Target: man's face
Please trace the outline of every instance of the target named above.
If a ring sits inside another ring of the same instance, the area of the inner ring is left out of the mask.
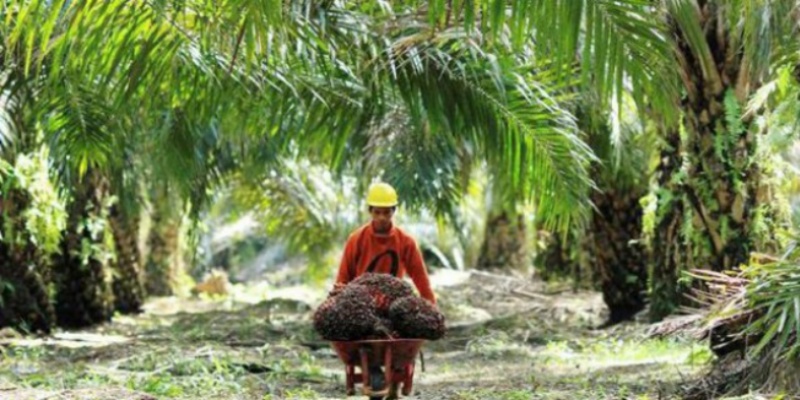
[[[388,230],[391,225],[392,218],[394,213],[394,208],[370,207],[370,213],[374,226],[377,230],[382,231]]]

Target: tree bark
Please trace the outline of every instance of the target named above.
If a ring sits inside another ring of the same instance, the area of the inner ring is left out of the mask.
[[[100,222],[103,218],[103,201],[107,192],[107,185],[99,174],[90,170],[76,186],[73,199],[68,207],[68,218],[67,227],[61,246],[61,252],[54,264],[54,279],[57,288],[56,303],[56,312],[59,325],[71,328],[85,327],[110,320],[113,310],[113,292],[111,286],[111,274],[106,262],[102,257],[105,226]]]
[[[605,303],[609,308],[610,314],[607,322],[609,325],[632,319],[636,313],[644,309],[647,289],[647,260],[645,247],[638,242],[642,233],[642,209],[638,201],[643,195],[644,190],[619,190],[609,188],[601,192],[595,192],[591,198],[597,209],[593,214],[589,247],[596,282],[600,285]]]
[[[545,281],[551,281],[561,279],[572,279],[576,287],[582,286],[592,278],[581,267],[580,261],[574,252],[576,248],[580,251],[580,247],[571,231],[566,240],[558,233],[549,232],[540,230],[540,234],[543,238],[545,248],[537,254],[534,261],[536,271],[541,279]]]
[[[545,231],[540,231],[546,246],[542,251],[538,253],[534,261],[541,279],[548,281],[555,279],[571,277],[575,269],[576,263],[572,256],[570,247],[565,242],[559,234]]]
[[[177,284],[179,263],[177,259],[178,253],[178,243],[180,228],[180,219],[165,209],[166,205],[162,203],[154,202],[151,215],[152,225],[148,238],[148,245],[149,253],[147,258],[145,287],[148,295],[161,296],[169,296],[175,293],[175,288]]]
[[[0,243],[0,328],[9,327],[24,331],[50,333],[55,324],[55,312],[48,292],[49,270],[37,246],[21,233],[25,232],[25,222],[21,215],[30,202],[27,193],[13,188],[0,198],[0,229],[4,230],[4,236]]]
[[[138,221],[135,217],[127,216],[119,205],[113,205],[110,211],[109,222],[114,239],[117,260],[114,265],[115,274],[112,285],[115,301],[115,310],[125,313],[140,313],[144,300],[143,270],[141,266],[139,249],[137,245]]]
[[[685,288],[681,288],[679,284],[680,272],[689,261],[690,247],[684,242],[681,230],[684,222],[684,197],[681,187],[673,178],[681,169],[681,140],[677,128],[663,132],[665,144],[660,153],[660,161],[656,175],[658,190],[657,220],[653,233],[650,256],[650,261],[653,266],[650,277],[650,316],[653,321],[660,320],[675,311],[681,302]]]
[[[526,226],[524,215],[517,214],[512,218],[507,211],[501,211],[493,214],[487,219],[484,240],[482,244],[478,261],[478,268],[487,270],[496,269],[512,269],[525,272],[531,265],[531,260],[529,256],[529,247],[526,232]]]

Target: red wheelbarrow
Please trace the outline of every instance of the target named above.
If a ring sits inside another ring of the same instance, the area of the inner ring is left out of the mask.
[[[362,394],[370,397],[371,400],[390,399],[396,399],[402,383],[402,395],[410,395],[412,388],[415,363],[416,358],[425,340],[421,339],[388,339],[384,340],[338,341],[330,342],[345,366],[347,396],[355,395],[355,383],[362,382]],[[380,380],[370,374],[371,367],[383,367],[384,385],[380,388]],[[357,368],[361,369],[359,373],[355,372]]]

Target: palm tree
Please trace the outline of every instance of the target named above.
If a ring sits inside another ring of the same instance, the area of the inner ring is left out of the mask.
[[[0,241],[0,302],[0,327],[19,327],[26,331],[35,332],[49,332],[55,324],[55,312],[49,294],[49,266],[46,259],[56,250],[58,238],[53,236],[51,229],[49,236],[47,227],[37,226],[44,229],[30,229],[30,209],[36,209],[45,211],[38,215],[53,216],[42,204],[37,204],[36,191],[20,183],[26,178],[24,172],[0,161],[0,182],[4,183],[6,189],[0,198],[0,207],[2,214],[0,220],[3,224],[2,241]],[[26,218],[7,219],[9,215],[27,216]],[[56,225],[56,221],[46,218],[43,223]]]
[[[708,383],[718,392],[732,395],[744,393],[756,387],[765,392],[797,392],[797,380],[786,378],[797,375],[797,302],[800,297],[797,281],[798,239],[796,228],[798,213],[793,204],[796,200],[783,197],[796,197],[798,185],[795,148],[800,104],[800,87],[793,65],[776,69],[774,79],[766,83],[755,95],[747,108],[748,112],[765,108],[763,117],[753,122],[760,128],[770,126],[763,138],[764,165],[780,174],[780,195],[775,207],[788,214],[790,206],[794,224],[781,235],[786,241],[781,252],[776,255],[757,253],[738,271],[717,272],[705,270],[690,270],[692,277],[711,284],[706,287],[695,288],[690,292],[700,307],[693,316],[681,318],[685,322],[666,321],[654,331],[662,334],[675,331],[692,333],[694,337],[711,339],[712,351],[719,357],[718,370],[723,370],[738,353],[746,357],[748,367],[734,372],[735,375],[721,374],[722,380],[712,376]]]
[[[328,119],[309,128],[302,120],[299,127],[288,125],[295,134],[308,129],[324,140],[288,141],[315,159],[334,163],[347,170],[355,170],[367,180],[379,176],[397,186],[412,207],[428,204],[439,215],[454,217],[453,208],[462,193],[474,160],[488,162],[503,202],[496,202],[501,206],[536,196],[543,220],[560,227],[566,226],[586,210],[581,189],[589,184],[584,171],[592,154],[575,134],[575,126],[570,114],[558,105],[562,98],[563,85],[551,85],[554,75],[547,65],[525,65],[507,47],[490,54],[483,51],[480,36],[467,34],[456,27],[439,28],[414,14],[400,14],[401,18],[384,20],[390,17],[349,10],[338,10],[334,19],[327,22],[329,36],[350,38],[339,45],[367,49],[366,55],[358,55],[371,61],[368,65],[354,65],[347,73],[360,79],[357,88],[366,88],[341,101],[328,98],[330,108],[311,110],[325,113]],[[366,151],[365,158],[342,162],[342,148]],[[374,27],[366,33],[360,26]],[[556,192],[565,194],[555,202]],[[329,111],[335,107],[342,109],[333,113]],[[352,104],[354,99],[364,105]]]
[[[0,137],[0,180],[2,184],[0,192],[0,224],[3,228],[0,234],[0,271],[0,327],[10,326],[33,332],[49,332],[55,325],[56,317],[51,297],[51,257],[58,252],[61,234],[66,222],[64,200],[48,175],[48,148],[36,146],[42,135],[41,129],[35,125],[36,117],[29,106],[35,101],[35,91],[29,89],[30,80],[13,64],[6,63],[4,58],[3,63],[2,101],[5,106],[0,117],[3,128]]]
[[[139,215],[131,212],[131,208],[115,204],[110,207],[108,219],[109,227],[114,238],[115,262],[112,268],[114,272],[112,287],[115,304],[114,309],[123,313],[135,313],[140,311],[145,300],[144,281],[144,273],[141,261],[141,255],[137,242],[137,236],[139,232]]]
[[[60,255],[55,259],[53,269],[53,279],[56,285],[55,308],[59,325],[67,327],[80,327],[103,321],[110,320],[113,312],[114,301],[108,262],[109,250],[103,246],[107,234],[104,202],[107,198],[108,185],[102,176],[90,169],[75,185],[72,192],[74,197],[69,203],[67,228],[62,239]]]
[[[423,118],[438,131],[472,138],[498,167],[496,175],[521,188],[520,167],[524,166],[546,178],[537,193],[543,198],[560,193],[571,201],[548,203],[563,225],[580,199],[578,186],[586,183],[581,163],[570,163],[572,156],[587,158],[588,151],[570,135],[568,114],[558,115],[557,102],[549,98],[531,96],[540,88],[520,86],[512,76],[484,72],[492,59],[475,53],[474,37],[451,29],[428,39],[435,26],[413,26],[418,16],[405,14],[398,23],[393,12],[376,9],[353,10],[332,5],[231,4],[212,12],[191,2],[132,5],[127,2],[8,2],[3,9],[13,17],[3,33],[8,54],[36,92],[38,101],[32,113],[47,118],[46,139],[53,144],[61,178],[75,196],[56,282],[78,284],[58,289],[59,299],[79,299],[85,303],[75,320],[83,324],[108,317],[109,290],[91,291],[88,287],[105,287],[108,274],[100,262],[86,259],[80,249],[103,235],[86,231],[87,205],[99,214],[107,197],[109,168],[124,157],[125,144],[145,139],[164,168],[156,170],[176,178],[184,199],[206,187],[210,162],[195,156],[212,125],[234,144],[264,131],[268,148],[280,151],[293,144],[309,148],[342,137],[357,123],[373,120],[382,110],[364,106],[374,99],[379,107],[383,98],[400,99],[417,119]],[[339,164],[346,140],[337,139],[320,154]],[[86,262],[91,279],[68,279]],[[550,124],[519,122],[521,116],[535,122],[540,115],[555,116]],[[282,51],[284,44],[304,42],[295,53]],[[192,210],[199,210],[203,196],[194,196]],[[275,110],[265,119],[254,110]],[[521,151],[523,143],[532,146],[529,154]],[[568,179],[552,179],[557,171]],[[238,6],[246,6],[245,20]],[[170,148],[182,156],[171,157]]]
[[[112,234],[114,247],[114,257],[112,261],[112,287],[114,298],[114,309],[122,313],[136,313],[140,311],[145,300],[144,281],[145,277],[142,261],[142,255],[138,243],[143,200],[140,193],[143,185],[143,178],[138,172],[142,170],[140,163],[143,157],[138,157],[131,145],[125,145],[124,155],[121,161],[109,170],[109,181],[110,193],[113,199],[108,211],[108,226]]]
[[[447,2],[438,1],[428,7],[431,20],[444,21],[447,17],[462,18],[469,27],[477,20],[496,37],[500,38],[506,27],[512,32],[532,32],[541,56],[555,58],[557,65],[571,65],[576,54],[579,58],[582,80],[598,90],[600,102],[619,101],[624,90],[630,89],[640,110],[662,124],[663,142],[674,146],[666,150],[658,176],[665,184],[658,189],[657,229],[653,238],[654,279],[668,276],[669,282],[652,281],[653,317],[661,317],[678,305],[680,294],[670,282],[685,268],[729,269],[747,261],[749,252],[768,249],[774,240],[774,224],[781,220],[771,209],[770,191],[765,185],[764,172],[757,158],[760,133],[753,129],[754,113],[746,114],[741,111],[746,102],[775,70],[774,66],[797,62],[790,57],[797,47],[796,3],[788,0],[769,0],[753,2],[730,2],[718,0],[606,1],[542,1],[516,2],[511,18],[506,19],[506,9],[485,4],[479,7],[447,8]]]
[[[654,270],[669,277],[675,276],[674,268],[705,268],[718,271],[734,268],[748,261],[750,252],[769,250],[775,243],[775,227],[783,222],[772,206],[772,195],[767,185],[765,172],[758,160],[760,132],[753,126],[754,114],[746,115],[742,112],[747,100],[760,88],[770,74],[772,64],[782,47],[794,46],[796,42],[791,13],[797,5],[789,1],[770,1],[742,4],[742,8],[733,8],[719,1],[669,2],[666,8],[669,28],[674,41],[683,91],[681,102],[683,135],[679,135],[679,148],[684,158],[683,168],[666,164],[664,168],[676,168],[669,179],[677,184],[674,192],[661,192],[658,212],[673,219],[659,223],[672,225],[672,229],[657,230],[653,241],[666,244],[655,248]],[[676,292],[655,291],[653,300],[655,317],[662,316],[677,303]],[[687,257],[684,265],[672,259],[681,250],[675,246],[683,240]]]
[[[42,122],[44,141],[51,146],[55,167],[64,186],[70,189],[74,199],[69,207],[68,228],[64,233],[60,256],[54,266],[52,279],[56,287],[56,306],[60,320],[64,325],[79,326],[107,319],[111,312],[112,296],[106,252],[100,250],[107,237],[104,233],[108,195],[108,169],[124,158],[116,150],[126,150],[118,144],[136,142],[135,136],[154,131],[155,113],[170,110],[164,104],[175,104],[178,97],[191,95],[178,82],[190,80],[199,86],[203,83],[196,78],[205,76],[206,82],[217,78],[207,73],[205,61],[190,57],[192,38],[151,7],[135,7],[124,2],[81,2],[7,2],[3,9],[14,23],[3,28],[6,83],[5,88],[10,98],[23,98],[28,92],[35,101],[18,102],[25,112],[18,115],[32,115]],[[119,308],[135,310],[141,305],[140,283],[124,281],[138,275],[131,263],[130,251],[122,251],[124,263],[118,264],[117,299]],[[43,142],[29,129],[17,129],[18,133],[11,143],[27,153]],[[23,263],[41,263],[36,252],[22,252],[19,257],[9,257]],[[206,119],[207,107],[193,109],[198,120]],[[118,234],[118,248],[130,242]],[[13,208],[24,209],[26,204],[15,204]],[[48,292],[37,288],[36,293]]]
[[[645,126],[646,121],[641,121],[635,113],[629,97],[622,103],[626,109],[605,113],[591,107],[591,102],[586,102],[582,116],[584,131],[589,132],[588,142],[601,161],[593,165],[592,176],[600,188],[590,194],[595,208],[581,247],[591,263],[594,279],[600,288],[610,312],[607,325],[630,319],[637,313],[645,308],[648,277],[648,260],[643,231],[643,208],[640,203],[648,189],[648,169],[652,159],[655,137]],[[619,145],[614,145],[614,140],[620,140]]]
[[[587,265],[581,258],[586,254],[580,250],[584,247],[580,244],[585,240],[583,232],[579,229],[571,229],[564,234],[544,229],[536,224],[537,250],[534,257],[534,276],[538,277],[547,282],[553,282],[561,280],[570,280],[574,289],[588,286],[593,288],[593,278]]]
[[[184,214],[180,206],[183,202],[174,195],[170,195],[164,186],[152,188],[153,194],[148,212],[151,222],[151,227],[147,236],[147,255],[143,272],[146,277],[145,284],[145,290],[148,295],[159,296],[167,296],[175,294],[181,273],[179,259],[181,255],[179,251],[179,244],[181,224]]]

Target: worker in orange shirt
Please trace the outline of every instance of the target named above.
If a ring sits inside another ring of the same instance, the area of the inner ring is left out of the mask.
[[[346,284],[367,272],[389,273],[401,279],[406,273],[413,281],[421,297],[436,305],[436,300],[430,285],[428,274],[421,254],[414,239],[398,227],[394,225],[392,221],[398,202],[398,197],[395,189],[385,183],[377,183],[370,186],[367,197],[371,221],[353,232],[348,238],[341,261],[336,282],[338,284]]]

